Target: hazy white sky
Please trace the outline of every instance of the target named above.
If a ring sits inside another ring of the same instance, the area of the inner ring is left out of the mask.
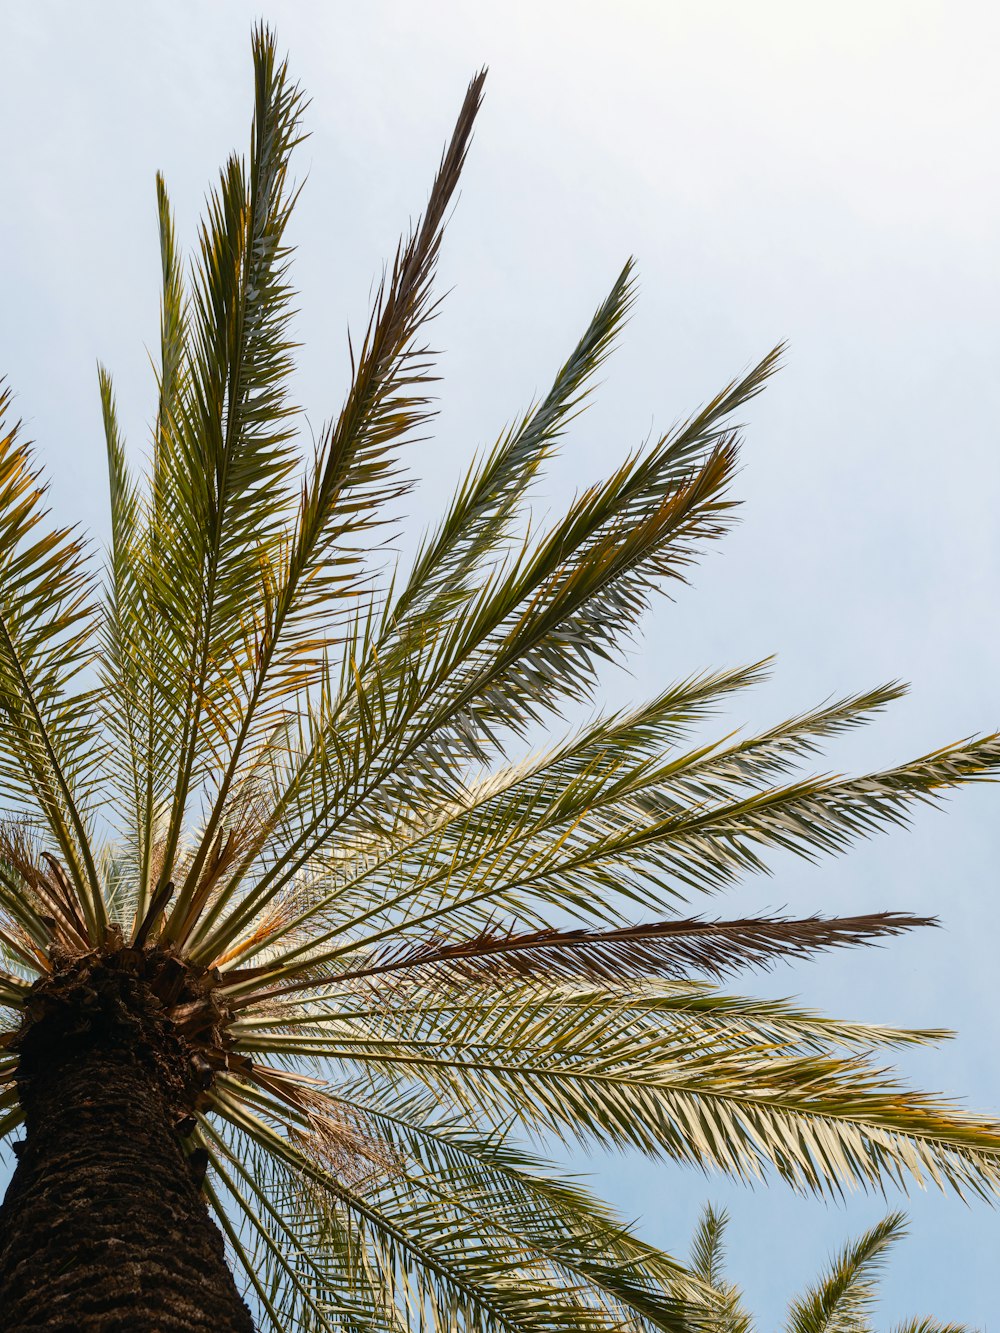
[[[413,456],[425,484],[411,506],[416,527],[431,515],[446,482],[546,385],[629,253],[639,259],[642,299],[593,409],[577,426],[542,498],[550,506],[700,402],[780,339],[791,342],[785,371],[749,414],[741,528],[697,573],[693,590],[656,608],[631,675],[608,682],[613,698],[643,696],[693,669],[779,655],[775,677],[733,720],[775,720],[830,695],[902,675],[914,683],[911,698],[831,757],[831,765],[864,768],[1000,725],[997,517],[1000,490],[998,340],[1000,186],[996,163],[1000,11],[985,3],[747,3],[391,2],[33,3],[0,3],[0,114],[2,118],[0,366],[51,469],[54,509],[103,535],[107,519],[94,362],[112,366],[134,448],[145,446],[158,296],[153,171],[164,169],[188,240],[207,185],[226,151],[248,139],[250,25],[261,13],[273,23],[313,101],[298,168],[308,180],[295,227],[301,295],[299,396],[314,427],[338,405],[346,376],[346,322],[361,323],[373,279],[407,221],[419,209],[469,75],[488,63],[487,99],[442,263],[442,288],[453,288],[437,327],[444,377],[439,432]],[[864,1019],[961,1028],[960,1041],[908,1063],[915,1079],[1000,1111],[995,956],[997,791],[977,790],[899,834],[814,869],[787,863],[731,900],[733,911],[786,906],[797,912],[902,908],[941,914],[947,930],[745,983]],[[733,1212],[732,1256],[766,1328],[833,1245],[886,1211],[878,1198],[834,1208],[774,1189],[752,1193],[663,1166],[577,1161],[654,1240],[681,1250],[703,1197],[725,1201]],[[918,1311],[993,1328],[1000,1320],[995,1268],[1000,1219],[986,1208],[931,1195],[912,1202],[913,1233],[892,1264],[884,1322]]]

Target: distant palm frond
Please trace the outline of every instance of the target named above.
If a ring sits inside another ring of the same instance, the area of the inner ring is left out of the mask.
[[[833,1259],[819,1281],[790,1302],[783,1328],[785,1333],[876,1333],[875,1314],[879,1295],[878,1282],[892,1246],[906,1235],[905,1217],[899,1213],[891,1213],[857,1239],[849,1243]],[[709,1323],[712,1333],[754,1333],[759,1327],[746,1310],[739,1289],[724,1276],[724,1235],[729,1221],[728,1214],[706,1207],[695,1231],[691,1249],[691,1270],[716,1292],[715,1311]],[[975,1333],[965,1325],[944,1324],[932,1319],[915,1319],[896,1326],[893,1333]]]

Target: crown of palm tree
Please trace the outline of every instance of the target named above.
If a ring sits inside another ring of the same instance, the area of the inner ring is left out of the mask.
[[[906,1219],[902,1213],[893,1212],[852,1242],[848,1243],[831,1261],[821,1278],[799,1297],[790,1302],[783,1327],[784,1333],[876,1333],[875,1318],[879,1279],[892,1246],[906,1235]],[[707,1206],[695,1230],[691,1250],[691,1271],[716,1293],[716,1308],[708,1323],[713,1333],[754,1333],[759,1326],[746,1309],[742,1292],[725,1277],[725,1234],[729,1219],[727,1213]],[[893,1333],[975,1333],[968,1326],[917,1317],[894,1326]]]
[[[0,867],[0,997],[12,1017],[3,1054],[0,1133],[19,1127],[18,1061],[32,1024],[100,974],[129,974],[166,1016],[188,1062],[176,1094],[177,1129],[210,1166],[205,1186],[258,1313],[278,1328],[677,1329],[698,1302],[698,1282],[517,1146],[515,1132],[625,1148],[752,1178],[770,1172],[817,1192],[913,1179],[989,1194],[1000,1184],[1000,1128],[899,1085],[875,1054],[941,1036],[835,1021],[784,1003],[722,994],[712,982],[738,968],[889,936],[922,922],[903,915],[729,921],[679,915],[688,904],[764,869],[774,848],[812,859],[905,820],[913,806],[998,767],[1000,740],[990,735],[858,778],[797,776],[825,740],[863,722],[902,693],[895,684],[830,703],[757,734],[696,743],[693,729],[764,671],[763,663],[683,679],[641,706],[594,720],[525,758],[530,732],[593,697],[602,663],[619,653],[657,589],[674,586],[731,520],[738,415],[777,367],[777,352],[581,495],[547,531],[524,533],[529,487],[582,405],[634,299],[627,265],[545,396],[478,458],[406,573],[384,575],[378,547],[405,491],[404,453],[430,419],[432,275],[484,82],[473,79],[421,220],[400,244],[351,359],[353,377],[344,405],[303,459],[288,384],[294,350],[286,225],[297,194],[287,174],[304,103],[264,29],[254,36],[256,103],[249,157],[230,159],[211,198],[187,281],[164,185],[157,181],[163,280],[157,404],[150,467],[140,480],[128,465],[108,374],[99,376],[110,471],[112,540],[102,580],[76,531],[47,527],[40,475],[16,428],[0,427],[0,783],[9,808]]]

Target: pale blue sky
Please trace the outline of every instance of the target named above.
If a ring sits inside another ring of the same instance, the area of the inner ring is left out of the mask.
[[[444,375],[439,431],[413,458],[427,482],[412,501],[416,527],[430,515],[447,481],[546,384],[629,253],[638,258],[642,299],[593,409],[574,431],[543,498],[552,505],[697,404],[781,338],[791,343],[786,370],[752,410],[740,492],[747,502],[741,528],[696,573],[694,589],[655,610],[631,677],[609,681],[609,697],[644,696],[691,669],[779,655],[774,681],[740,706],[733,722],[774,720],[825,697],[901,675],[914,683],[912,697],[830,758],[840,768],[894,761],[1000,722],[998,599],[998,277],[998,11],[984,3],[673,3],[387,3],[119,3],[0,5],[2,154],[0,366],[51,469],[53,507],[102,535],[107,521],[94,361],[112,366],[134,447],[144,445],[158,298],[153,171],[165,170],[186,240],[218,162],[248,136],[250,22],[261,14],[273,21],[313,102],[298,168],[309,177],[295,225],[301,298],[299,395],[314,425],[338,405],[346,376],[346,321],[360,324],[374,275],[423,198],[469,75],[490,64],[486,103],[442,262],[442,287],[452,288],[437,328]],[[734,911],[787,906],[796,912],[897,908],[941,914],[947,930],[749,981],[760,992],[791,994],[849,1017],[961,1029],[957,1043],[908,1062],[914,1079],[1000,1111],[995,990],[997,791],[976,790],[902,832],[814,870],[788,861],[729,901]],[[838,1242],[886,1210],[877,1198],[834,1208],[775,1188],[752,1193],[663,1165],[578,1160],[625,1212],[667,1248],[682,1249],[703,1198],[731,1207],[733,1263],[769,1330],[790,1294]],[[891,1266],[884,1323],[913,1311],[1000,1328],[995,1271],[1000,1217],[985,1207],[929,1195],[912,1201],[913,1232]]]

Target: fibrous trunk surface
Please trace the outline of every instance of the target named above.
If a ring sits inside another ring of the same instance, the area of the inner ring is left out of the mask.
[[[209,1216],[200,1188],[197,1157],[187,1155],[178,1130],[180,1110],[194,1102],[189,1049],[142,976],[99,965],[48,980],[29,1004],[29,1014],[15,1044],[19,1052],[18,1084],[26,1123],[18,1163],[0,1213],[0,1327],[7,1333],[29,1330],[190,1333],[252,1333],[253,1322],[226,1265],[221,1235]]]

